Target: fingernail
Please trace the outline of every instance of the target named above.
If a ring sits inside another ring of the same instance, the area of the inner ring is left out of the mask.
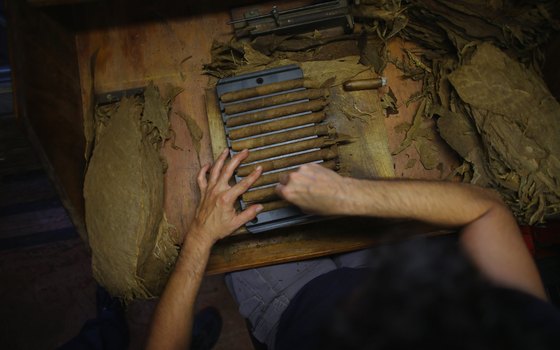
[[[261,171],[262,170],[262,166],[258,165],[260,166],[257,166],[256,171]]]
[[[261,212],[264,208],[263,205],[259,205],[261,204],[257,205],[256,211],[257,213]]]

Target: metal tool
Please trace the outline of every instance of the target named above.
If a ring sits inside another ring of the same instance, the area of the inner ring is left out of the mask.
[[[278,10],[277,6],[273,6],[270,12],[263,14],[257,9],[245,13],[243,18],[233,20],[228,23],[233,24],[235,33],[238,38],[250,36],[252,37],[260,35],[271,34],[292,34],[306,32],[328,28],[341,27],[347,32],[353,31],[354,22],[350,12],[347,0],[337,0],[335,1],[328,1],[312,5],[282,11]]]
[[[216,86],[228,146],[232,157],[240,148],[233,145],[240,142],[261,142],[270,139],[279,140],[279,135],[290,131],[297,130],[296,136],[283,141],[257,147],[251,155],[254,159],[249,161],[245,167],[240,168],[235,176],[235,181],[239,182],[247,173],[257,165],[252,162],[265,165],[268,177],[276,171],[287,171],[307,162],[323,163],[325,159],[332,160],[336,151],[336,145],[329,148],[314,147],[315,144],[319,145],[322,136],[309,134],[298,130],[316,126],[319,131],[323,129],[321,122],[325,117],[315,118],[314,108],[307,95],[303,94],[301,99],[297,101],[286,100],[275,106],[267,106],[246,111],[245,108],[231,108],[237,104],[259,106],[253,101],[264,100],[276,96],[283,96],[307,90],[301,83],[290,84],[286,81],[302,81],[304,72],[296,65],[289,65],[234,77],[221,79]],[[280,200],[265,203],[266,210],[258,214],[254,221],[246,224],[246,228],[252,233],[264,232],[273,229],[316,220],[315,217],[303,213],[296,207]],[[263,184],[246,193],[245,198],[249,201],[264,198],[270,201],[274,196],[274,184],[264,180]],[[273,121],[263,118],[246,118],[234,123],[230,120],[253,114],[258,116],[274,110],[285,111],[290,114],[274,115]],[[273,124],[263,133],[255,134],[251,132],[239,133],[244,129],[250,131],[260,124]],[[274,124],[288,119],[289,128],[276,130]],[[277,150],[292,145],[296,151],[280,155]],[[265,95],[253,93],[267,86]],[[241,208],[245,209],[250,203],[240,200]],[[309,107],[303,110],[288,107],[297,105]],[[239,114],[227,115],[226,111],[244,111]],[[306,121],[304,124],[295,121],[299,118]],[[287,90],[275,89],[286,86]],[[308,145],[299,149],[298,145]],[[324,145],[331,145],[327,141]]]
[[[145,87],[134,88],[125,90],[121,90],[113,91],[105,93],[99,93],[95,95],[95,101],[96,105],[100,106],[114,103],[119,102],[122,98],[127,97],[139,96],[143,96]]]

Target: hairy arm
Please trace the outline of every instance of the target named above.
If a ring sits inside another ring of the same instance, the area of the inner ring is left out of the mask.
[[[414,219],[443,226],[462,227],[460,240],[465,250],[475,264],[487,278],[497,284],[518,289],[544,299],[545,293],[537,269],[523,241],[517,224],[509,210],[493,191],[466,184],[446,182],[403,180],[360,180],[342,177],[337,174],[318,165],[305,165],[295,172],[283,178],[277,188],[278,193],[287,200],[299,206],[304,210],[323,215],[354,215],[409,219]]]
[[[188,349],[191,342],[194,303],[200,287],[213,244],[218,240],[227,236],[247,222],[253,219],[263,207],[259,205],[254,205],[237,214],[234,204],[237,198],[249,188],[257,179],[262,171],[258,167],[254,172],[239,183],[232,187],[228,183],[235,169],[249,155],[246,150],[235,155],[230,162],[224,165],[228,152],[224,150],[213,166],[208,165],[202,168],[198,176],[197,180],[201,193],[201,201],[197,209],[193,222],[189,231],[185,236],[182,249],[175,266],[154,313],[147,344],[147,349]],[[207,179],[207,174],[210,169],[210,174]]]

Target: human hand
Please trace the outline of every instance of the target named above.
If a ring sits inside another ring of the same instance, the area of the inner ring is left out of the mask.
[[[225,148],[213,166],[209,164],[204,166],[199,173],[197,179],[201,194],[201,200],[196,212],[191,228],[187,236],[196,236],[197,240],[213,245],[216,241],[229,235],[244,224],[253,219],[263,209],[262,205],[253,205],[238,214],[235,208],[235,202],[239,196],[248,190],[261,174],[262,168],[258,167],[249,175],[233,186],[229,186],[229,181],[238,165],[250,154],[247,149],[235,155],[228,163],[224,165],[228,153]],[[207,179],[207,171],[211,172]]]
[[[297,171],[285,175],[280,178],[280,182],[276,188],[277,193],[283,198],[301,208],[303,211],[323,215],[336,215],[343,214],[343,202],[349,198],[348,189],[349,187],[347,179],[339,175],[333,171],[325,168],[318,164],[307,164],[301,166]]]

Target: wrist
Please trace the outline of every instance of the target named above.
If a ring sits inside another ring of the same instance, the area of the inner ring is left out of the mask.
[[[342,180],[342,184],[343,192],[340,199],[340,204],[338,207],[342,215],[359,215],[360,202],[359,204],[360,192],[358,189],[360,185],[360,180],[348,177],[344,177]]]
[[[179,260],[188,260],[194,257],[197,260],[201,260],[208,259],[211,250],[214,243],[210,238],[201,231],[192,227],[185,235],[182,246],[179,256]]]

